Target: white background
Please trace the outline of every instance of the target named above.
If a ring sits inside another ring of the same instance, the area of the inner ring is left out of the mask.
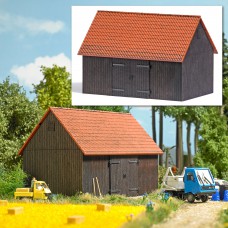
[[[183,105],[222,105],[222,6],[142,6],[144,7],[136,6],[73,6],[72,9],[72,105],[112,105],[139,106],[153,105],[157,106],[166,105],[176,105],[174,106]],[[77,55],[79,49],[84,39],[98,9],[99,10],[122,11],[137,12],[160,13],[190,15],[200,15],[219,53],[214,55],[214,93],[182,102],[164,100],[146,99],[136,98],[120,97],[100,95],[84,94],[82,92],[82,56]]]

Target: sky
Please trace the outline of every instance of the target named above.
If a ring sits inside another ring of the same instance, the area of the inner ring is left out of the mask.
[[[71,72],[71,6],[87,6],[98,5],[102,6],[111,5],[116,6],[121,5],[160,6],[214,6],[223,6],[223,31],[228,34],[228,0],[139,0],[111,0],[107,1],[101,0],[94,1],[90,0],[55,0],[51,1],[41,0],[0,0],[0,78],[1,83],[8,75],[13,82],[17,82],[25,88],[30,99],[35,97],[28,92],[33,90],[32,84],[38,84],[42,77],[39,66],[44,65],[48,67],[55,63],[60,66],[66,66],[67,70]],[[151,114],[150,107],[138,107],[132,109],[131,113],[140,123],[151,136]],[[175,143],[175,124],[171,118],[165,118],[164,127],[164,144],[172,147]]]

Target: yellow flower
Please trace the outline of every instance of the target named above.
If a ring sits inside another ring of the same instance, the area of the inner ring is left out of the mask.
[[[109,228],[119,227],[126,222],[128,222],[129,215],[134,215],[134,219],[138,215],[145,211],[145,206],[134,206],[112,205],[110,211],[96,211],[96,205],[85,205],[63,204],[52,204],[44,203],[23,202],[19,203],[10,203],[6,206],[0,206],[0,228],[12,228],[17,227],[30,228],[42,227],[46,228],[61,227],[79,227],[83,228],[88,227],[104,227]],[[85,220],[81,224],[71,225],[67,224],[67,218],[74,215],[80,215],[85,216]],[[8,208],[12,208],[14,207],[23,207],[24,209],[23,214],[13,215],[8,215]]]

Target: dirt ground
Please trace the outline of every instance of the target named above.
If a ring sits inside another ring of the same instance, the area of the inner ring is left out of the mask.
[[[213,201],[209,201],[205,203],[195,201],[197,202],[193,203],[194,204],[186,203],[180,207],[180,209],[176,212],[172,214],[168,220],[163,223],[158,225],[154,225],[153,228],[186,228],[190,227],[191,228],[197,228],[208,227],[210,228],[217,227],[216,223],[218,218],[219,213],[222,209],[227,208],[228,208],[228,204],[227,202]]]

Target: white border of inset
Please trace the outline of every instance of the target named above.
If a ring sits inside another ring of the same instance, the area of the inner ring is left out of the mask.
[[[145,106],[149,105],[166,106],[213,106],[222,105],[222,6],[72,6],[72,104],[75,105],[87,105],[85,106],[104,105]],[[214,55],[214,93],[182,102],[164,100],[146,99],[122,97],[108,96],[103,95],[83,94],[82,92],[82,56],[77,55],[79,49],[82,43],[93,20],[95,15],[98,10],[122,11],[129,12],[137,12],[158,13],[171,14],[194,15],[200,15],[219,53]]]

